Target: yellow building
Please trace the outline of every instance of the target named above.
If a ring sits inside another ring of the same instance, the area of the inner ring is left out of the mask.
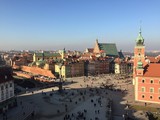
[[[59,74],[61,77],[62,78],[72,77],[71,76],[71,69],[70,65],[67,64],[65,65],[56,64],[55,67],[55,72]]]

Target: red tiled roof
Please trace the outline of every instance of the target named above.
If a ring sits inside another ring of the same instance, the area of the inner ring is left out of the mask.
[[[160,77],[160,64],[152,63],[151,63],[145,67],[144,76],[147,77]]]
[[[87,48],[88,50],[88,52],[93,53],[93,50],[95,49],[91,48]]]
[[[159,61],[159,59],[157,59],[154,57],[147,57],[150,61],[152,63],[158,63]]]

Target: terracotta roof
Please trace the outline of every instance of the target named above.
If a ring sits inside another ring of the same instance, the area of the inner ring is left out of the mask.
[[[160,60],[154,57],[147,57],[150,61],[152,63],[158,63]]]
[[[95,49],[91,48],[87,48],[88,52],[93,53],[93,50]]]
[[[149,64],[145,67],[144,74],[145,77],[160,77],[160,64],[152,63]]]

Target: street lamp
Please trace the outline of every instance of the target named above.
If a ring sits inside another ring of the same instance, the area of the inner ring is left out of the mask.
[[[59,80],[60,78],[59,85],[59,92],[62,92],[62,75],[61,71],[63,64],[61,62],[59,65],[59,71],[60,69],[59,74]]]

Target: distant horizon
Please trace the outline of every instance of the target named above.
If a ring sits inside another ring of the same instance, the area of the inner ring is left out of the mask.
[[[13,49],[18,50],[57,50],[65,48],[67,49],[74,50],[82,51],[87,48],[94,47],[95,41],[97,38],[100,43],[115,43],[117,47],[117,50],[128,51],[133,51],[140,26],[142,29],[142,35],[145,40],[146,50],[150,51],[153,50],[159,50],[159,43],[160,37],[159,33],[160,29],[160,17],[159,13],[160,9],[160,1],[158,0],[153,1],[137,0],[132,1],[124,0],[119,1],[113,0],[103,0],[99,1],[95,0],[82,0],[78,1],[70,0],[50,0],[46,1],[40,0],[29,0],[25,1],[17,0],[14,1],[10,0],[5,1],[1,1],[0,8],[0,13],[1,17],[0,22],[0,50],[9,50]]]
[[[4,50],[3,49],[1,50],[0,48],[0,52],[11,51],[26,51],[24,52],[29,51],[33,51],[31,52],[36,51],[45,51],[43,52],[47,51],[46,52],[50,51],[51,52],[55,52],[63,49],[50,49],[52,50],[46,49],[47,50],[41,49],[10,49],[6,50],[8,49]],[[160,51],[160,50],[146,50],[145,48],[145,52],[148,53],[152,52],[153,53],[159,53]],[[120,49],[121,50],[117,49],[118,53],[119,51],[126,52],[134,53],[134,49],[132,50],[125,51]],[[78,50],[74,49],[75,50],[70,49],[66,49],[66,51],[78,51],[83,52],[87,49],[82,50]]]

